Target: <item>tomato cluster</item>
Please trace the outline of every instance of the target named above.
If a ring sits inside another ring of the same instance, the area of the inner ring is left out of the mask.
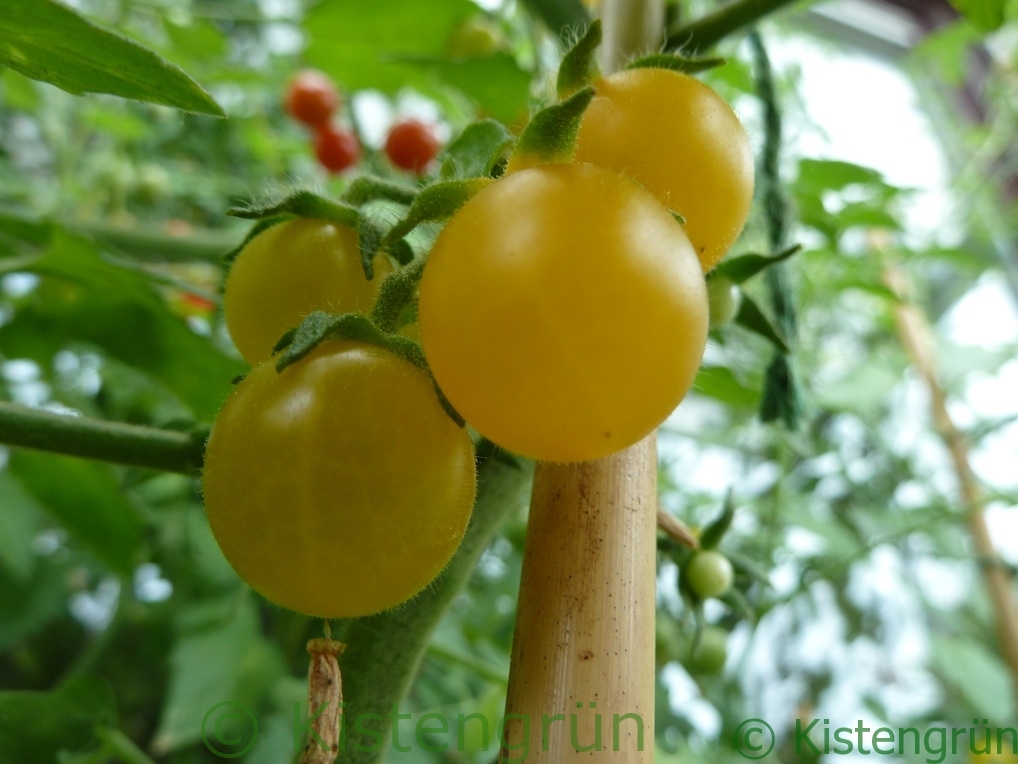
[[[458,199],[427,255],[414,258],[405,239],[372,229],[354,206],[319,200],[305,209],[337,211],[330,219],[305,218],[297,208],[250,239],[233,263],[224,290],[225,319],[234,343],[255,369],[240,382],[215,422],[207,450],[204,486],[210,524],[229,561],[254,588],[281,605],[322,617],[349,617],[375,612],[411,598],[439,573],[456,549],[467,525],[476,486],[472,441],[453,413],[498,446],[537,460],[567,462],[596,459],[624,449],[651,433],[689,392],[703,354],[709,323],[707,271],[742,228],[753,187],[744,131],[722,99],[698,82],[672,71],[635,70],[594,82],[595,96],[580,123],[574,161],[536,153],[525,133],[501,172],[446,183],[428,199]],[[423,175],[440,149],[432,128],[408,120],[393,126],[384,149],[395,166]],[[306,77],[286,101],[292,114],[317,130],[322,145],[340,98],[318,78]],[[315,311],[357,319],[356,333],[306,336],[320,316],[302,326],[304,346],[277,369],[271,358],[282,336]],[[730,585],[731,573],[704,551],[684,573],[703,596],[716,596]],[[429,188],[402,188],[380,180],[383,198],[410,205],[409,220]],[[404,330],[408,312],[418,320],[420,345]],[[434,220],[444,216],[433,210],[418,220]]]

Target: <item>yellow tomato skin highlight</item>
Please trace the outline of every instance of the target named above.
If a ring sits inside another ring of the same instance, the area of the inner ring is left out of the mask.
[[[369,282],[364,274],[355,231],[345,226],[325,220],[299,219],[278,224],[260,233],[246,245],[232,265],[224,289],[224,312],[230,336],[243,357],[253,365],[268,359],[274,346],[286,331],[296,326],[313,311],[320,310],[337,313],[370,311],[382,280],[393,268],[384,254],[374,258],[374,276]]]
[[[439,386],[465,420],[498,445],[522,455],[546,461],[569,462],[599,458],[631,445],[659,426],[687,392],[699,366],[707,335],[707,297],[699,263],[680,225],[649,193],[618,174],[588,165],[559,164],[513,172],[479,192],[454,215],[434,243],[420,286],[418,315],[423,348]]]
[[[217,417],[207,446],[203,483],[208,520],[227,559],[246,582],[272,602],[308,615],[329,618],[355,617],[382,611],[413,597],[436,577],[456,551],[467,526],[475,494],[474,450],[467,432],[450,419],[438,400],[429,377],[418,368],[383,349],[355,343],[328,342],[279,374],[271,364],[261,364],[241,381]]]
[[[577,139],[575,160],[608,168],[632,178],[652,192],[666,206],[684,217],[686,232],[700,260],[705,273],[721,260],[740,234],[750,211],[754,184],[754,161],[748,136],[732,109],[716,92],[693,77],[668,70],[645,68],[621,71],[595,82],[596,96],[584,114]]]

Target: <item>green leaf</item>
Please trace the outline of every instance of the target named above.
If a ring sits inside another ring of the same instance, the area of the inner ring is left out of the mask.
[[[835,160],[802,159],[799,163],[799,175],[796,183],[810,190],[840,190],[850,185],[859,184],[883,184],[883,176],[876,170],[847,162]]]
[[[101,676],[74,676],[58,689],[49,692],[27,691],[0,692],[0,764],[52,764],[58,760],[60,750],[77,751],[97,744],[95,730],[97,726],[113,726],[116,716],[113,691],[108,681]]]
[[[933,660],[934,670],[959,692],[973,710],[973,714],[995,720],[1011,719],[1015,712],[1015,697],[1008,678],[1010,673],[999,657],[986,648],[973,641],[940,636],[933,634]]]
[[[744,292],[742,298],[739,312],[735,318],[735,322],[747,329],[769,340],[781,352],[788,353],[789,349],[786,341],[752,298]]]
[[[120,484],[109,466],[87,460],[44,453],[26,449],[13,449],[8,467],[27,490],[53,515],[75,540],[90,550],[110,568],[123,575],[129,575],[137,562],[136,554],[142,538],[143,523],[137,510],[122,492]]]
[[[984,33],[989,33],[998,29],[1003,25],[1005,18],[1005,10],[1006,0],[950,0],[954,6],[971,24]]]
[[[38,505],[22,486],[7,470],[0,472],[0,507],[4,507],[0,514],[0,569],[5,568],[20,579],[29,579],[35,566],[35,553],[32,547],[32,543],[41,525],[40,509]]]
[[[550,31],[564,41],[573,36],[577,30],[587,26],[590,22],[590,15],[587,9],[580,0],[523,0],[522,5],[532,14],[544,22]]]
[[[443,154],[441,173],[442,177],[460,179],[489,177],[499,161],[507,157],[514,138],[507,128],[498,121],[488,119],[469,124],[446,148]]]
[[[701,549],[715,549],[729,528],[734,517],[735,505],[730,489],[726,494],[721,513],[704,528],[700,538]]]
[[[182,612],[179,621],[180,634],[169,658],[170,681],[158,728],[151,744],[152,751],[160,756],[202,740],[202,734],[206,732],[211,742],[221,745],[234,735],[244,738],[237,743],[242,747],[250,741],[259,700],[283,673],[280,656],[260,638],[256,611],[252,598],[231,597],[214,603],[211,609],[198,605]],[[216,711],[236,713],[237,727],[218,741],[213,734],[216,729]],[[219,748],[226,754],[230,749]]]
[[[434,58],[399,58],[423,73],[432,75],[446,85],[457,89],[477,105],[481,111],[503,122],[514,122],[526,116],[532,75],[521,69],[513,56],[503,53],[496,53],[485,57],[460,60],[450,60],[444,57]]]
[[[530,74],[522,71],[511,56],[499,53],[489,57],[450,61],[444,56],[448,42],[459,26],[477,13],[477,6],[469,0],[390,0],[380,3],[327,0],[312,7],[303,26],[310,40],[305,55],[309,63],[328,73],[347,90],[375,89],[393,95],[409,86],[431,97],[442,98],[449,87],[457,88],[495,118],[510,122],[526,112],[529,96]]]
[[[721,366],[701,366],[694,381],[693,388],[696,392],[710,397],[732,406],[738,407],[755,408],[758,404],[760,395],[759,391],[746,387],[737,380],[729,369]]]
[[[160,381],[193,411],[196,417],[210,422],[230,390],[229,381],[244,370],[246,365],[222,355],[207,339],[195,334],[170,308],[143,273],[114,265],[102,258],[92,243],[57,229],[51,248],[27,270],[43,276],[42,282],[9,322],[0,327],[0,350],[10,358],[30,358],[48,367],[54,354],[74,341],[89,343]]]
[[[108,93],[126,98],[175,107],[185,111],[224,116],[222,108],[193,80],[181,70],[149,50],[119,35],[96,26],[69,8],[52,0],[5,0],[3,13],[0,17],[0,66],[6,66],[30,78],[48,82],[73,94]]]
[[[716,274],[727,278],[737,284],[741,284],[758,273],[775,264],[787,259],[801,250],[801,245],[794,245],[774,255],[767,256],[756,254],[749,254],[723,261],[708,275],[709,279]]]

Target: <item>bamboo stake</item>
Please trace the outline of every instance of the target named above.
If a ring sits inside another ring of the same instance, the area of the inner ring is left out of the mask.
[[[615,764],[652,764],[654,756],[654,666],[657,498],[656,435],[652,434],[629,449],[597,461],[574,464],[537,464],[534,482],[515,630],[500,762],[524,761],[547,764],[586,762],[595,751],[610,751]],[[658,48],[662,35],[663,6],[659,0],[603,0],[604,36],[601,67],[608,74],[634,52]]]
[[[598,461],[575,464],[539,464],[535,474],[507,699],[507,713],[501,762],[519,761],[528,752],[526,762],[564,764],[589,760],[590,750],[619,750],[611,755],[617,764],[641,764],[653,761],[656,486],[656,438],[652,435],[630,449]]]
[[[945,393],[938,380],[929,324],[918,306],[908,301],[907,281],[904,272],[889,265],[884,272],[885,283],[902,299],[894,310],[898,334],[913,366],[922,378],[929,392],[931,409],[935,428],[948,450],[954,467],[966,513],[966,521],[982,571],[984,582],[993,607],[999,650],[1010,671],[1013,689],[1018,693],[1018,612],[1014,598],[1010,573],[994,546],[985,522],[984,511],[986,500],[979,482],[971,468],[967,441],[952,420],[947,409]]]

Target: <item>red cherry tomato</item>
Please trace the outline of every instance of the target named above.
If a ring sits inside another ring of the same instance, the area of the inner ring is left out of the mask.
[[[285,103],[288,113],[297,120],[311,127],[316,127],[325,123],[340,106],[340,96],[331,79],[323,73],[316,70],[300,70],[290,82],[287,89]]]
[[[315,153],[321,165],[333,173],[339,173],[358,163],[361,151],[359,143],[355,135],[351,132],[325,123],[317,129],[314,144]]]
[[[411,119],[399,122],[392,127],[386,140],[385,151],[391,162],[398,167],[419,174],[437,155],[441,145],[431,126],[420,121]]]

